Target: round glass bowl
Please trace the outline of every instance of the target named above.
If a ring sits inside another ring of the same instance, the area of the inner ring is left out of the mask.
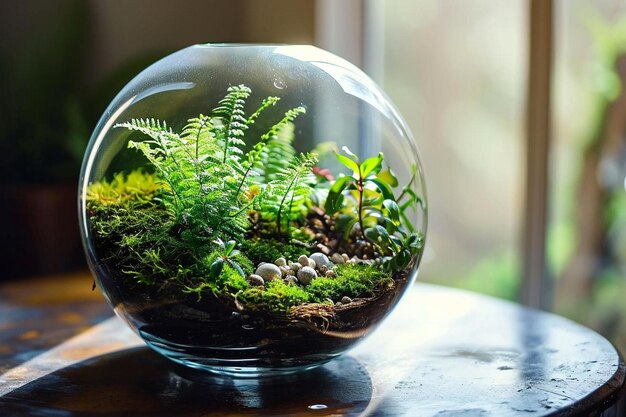
[[[117,314],[153,349],[180,364],[224,374],[251,376],[286,373],[318,366],[340,354],[371,332],[387,315],[416,276],[426,235],[426,199],[424,182],[416,145],[403,119],[379,87],[359,69],[336,56],[311,46],[255,45],[195,45],[179,51],[151,65],[128,83],[107,108],[91,137],[80,176],[79,205],[82,236],[89,262],[98,284]]]

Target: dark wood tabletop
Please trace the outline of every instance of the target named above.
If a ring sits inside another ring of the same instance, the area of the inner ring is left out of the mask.
[[[149,350],[111,311],[97,291],[91,292],[91,278],[86,273],[3,284],[0,288],[0,416],[388,416],[434,417],[541,416],[615,416],[614,405],[624,390],[626,365],[609,341],[590,330],[558,316],[524,308],[517,305],[468,292],[417,283],[383,325],[372,336],[345,355],[318,369],[286,377],[266,379],[230,379],[181,368]]]

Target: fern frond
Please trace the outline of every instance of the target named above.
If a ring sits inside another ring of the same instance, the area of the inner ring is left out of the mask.
[[[247,119],[246,123],[247,125],[251,125],[255,123],[256,119],[260,116],[261,113],[269,107],[273,106],[281,99],[278,97],[271,96],[266,98],[262,101],[262,102],[261,106]]]
[[[284,215],[286,219],[287,230],[289,230],[289,225],[293,218],[294,213],[301,212],[302,202],[307,201],[311,190],[311,170],[317,162],[317,154],[302,154],[293,159],[288,168],[284,169],[277,173],[276,179],[269,184],[269,195],[265,200],[262,209],[262,214],[271,216],[275,215],[277,233],[281,234]]]
[[[214,127],[210,121],[210,117],[200,114],[199,116],[188,120],[188,124],[184,127],[181,136],[188,144],[193,146],[196,162],[200,163],[200,158],[203,154],[205,156],[214,153],[218,148],[215,140],[215,136],[213,132]]]
[[[276,174],[282,170],[288,168],[295,156],[296,152],[292,144],[294,139],[294,132],[295,128],[293,121],[301,114],[307,113],[305,107],[296,107],[286,112],[284,117],[280,121],[270,128],[268,132],[263,135],[260,142],[266,144],[258,156],[254,166],[256,171],[260,173],[257,182],[266,184],[276,179]]]
[[[223,158],[222,163],[226,163],[228,155],[234,153],[232,150],[239,147],[233,145],[234,140],[243,138],[248,126],[244,111],[245,102],[252,91],[246,86],[242,84],[237,86],[230,86],[227,90],[227,94],[219,103],[212,113],[212,117],[220,119],[222,123],[215,128],[216,136],[218,140],[222,145],[223,151]],[[237,156],[235,160],[239,160]]]
[[[178,134],[174,133],[167,125],[166,122],[153,119],[132,119],[128,122],[114,125],[115,128],[122,127],[132,131],[137,131],[153,139],[140,142],[128,141],[128,147],[140,151],[162,176],[169,186],[175,198],[176,205],[183,203],[177,188],[176,183],[172,179],[171,174],[176,171],[183,171],[176,153],[184,143]]]

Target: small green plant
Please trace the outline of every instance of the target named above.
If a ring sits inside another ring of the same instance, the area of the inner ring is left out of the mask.
[[[347,156],[337,153],[336,157],[341,163],[352,171],[352,175],[339,177],[330,188],[324,207],[328,215],[347,210],[349,214],[343,227],[345,237],[349,236],[355,226],[359,226],[358,233],[372,244],[384,258],[383,266],[387,269],[395,272],[406,268],[413,257],[421,252],[424,243],[422,235],[416,232],[406,213],[408,208],[421,201],[411,187],[416,175],[416,167],[413,167],[413,176],[396,200],[392,188],[398,187],[398,181],[391,169],[383,170],[384,157],[382,153],[360,162],[358,157],[346,147],[342,147]],[[346,194],[353,198],[353,204],[345,204]],[[407,200],[399,205],[398,201]]]

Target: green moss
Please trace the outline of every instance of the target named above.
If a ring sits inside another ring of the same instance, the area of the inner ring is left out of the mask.
[[[340,300],[342,296],[357,297],[371,296],[376,288],[394,284],[390,275],[370,265],[338,265],[336,278],[325,278],[321,277],[314,280],[306,287],[290,285],[281,280],[273,280],[266,283],[266,289],[252,287],[237,295],[237,299],[248,309],[254,311],[266,311],[274,313],[287,313],[290,308],[309,302],[324,303],[329,299],[335,302]]]
[[[301,254],[309,255],[308,251],[303,247],[270,239],[249,239],[251,240],[246,240],[241,243],[241,251],[251,260],[254,265],[257,265],[261,262],[272,262],[280,257],[284,257],[295,262]]]
[[[167,189],[165,184],[153,174],[144,172],[140,170],[134,170],[128,174],[120,173],[115,174],[110,181],[104,179],[89,186],[87,190],[86,197],[88,207],[95,206],[104,207],[108,206],[133,205],[139,205],[149,203],[158,195]]]
[[[279,279],[275,279],[267,283],[265,290],[257,287],[249,289],[238,295],[238,300],[244,304],[248,310],[253,310],[267,311],[277,313],[286,313],[290,308],[310,301],[310,296],[306,290],[300,287],[294,285],[290,285]]]
[[[221,287],[221,290],[230,292],[231,294],[235,294],[240,291],[243,291],[251,287],[250,286],[245,277],[241,276],[237,270],[229,265],[225,265],[219,277],[218,281]]]
[[[382,285],[389,285],[393,283],[390,275],[373,266],[354,264],[337,265],[336,278],[320,277],[312,281],[306,288],[312,300],[316,302],[322,302],[327,299],[338,301],[344,296],[353,297],[359,297],[371,295],[374,289]]]
[[[224,262],[222,270],[217,277],[211,277],[211,267],[216,260],[221,257],[220,251],[214,251],[204,258],[194,266],[196,270],[196,275],[202,276],[200,285],[209,286],[216,296],[226,292],[233,294],[251,288],[245,277],[241,275],[239,271],[227,262]],[[242,269],[245,275],[249,274],[251,267],[250,261],[243,254],[237,254],[230,258],[231,261],[237,263]]]

